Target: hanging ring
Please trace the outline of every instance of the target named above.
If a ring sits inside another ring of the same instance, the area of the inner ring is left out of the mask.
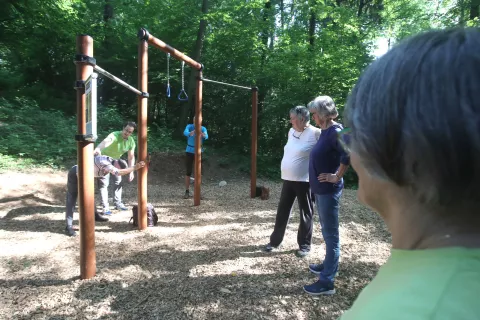
[[[182,89],[178,95],[178,97],[177,97],[179,101],[188,101],[188,96],[184,89]],[[182,95],[183,93],[183,97]]]

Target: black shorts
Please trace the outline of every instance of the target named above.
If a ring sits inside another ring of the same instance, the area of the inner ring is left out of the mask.
[[[186,176],[191,176],[194,162],[195,156],[195,154],[194,153],[186,152],[186,158],[185,162],[186,168]]]

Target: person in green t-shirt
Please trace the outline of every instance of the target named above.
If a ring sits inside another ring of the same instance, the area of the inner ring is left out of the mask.
[[[382,319],[435,320],[445,319],[460,320],[480,319],[480,91],[480,29],[452,29],[428,31],[401,42],[371,64],[360,77],[348,99],[344,118],[351,132],[338,137],[351,151],[351,163],[359,178],[358,198],[382,217],[391,233],[392,243],[391,255],[370,284],[364,288],[350,309],[341,316],[342,320]]]
[[[136,128],[135,122],[126,122],[122,131],[116,131],[109,134],[97,147],[94,151],[94,155],[105,155],[119,160],[126,152],[128,156],[128,166],[132,168],[135,164],[135,153],[134,153],[136,145],[134,140],[132,134]],[[108,201],[108,189],[110,177],[112,177],[114,181],[114,204],[117,210],[128,210],[122,201],[122,177],[108,174],[102,177],[97,178],[104,214],[109,216],[111,213]],[[129,175],[129,181],[131,182],[134,178],[134,174],[132,171]]]

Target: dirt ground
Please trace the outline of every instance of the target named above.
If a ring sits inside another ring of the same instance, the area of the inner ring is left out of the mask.
[[[315,281],[315,276],[309,273],[307,264],[322,260],[325,249],[316,216],[314,228],[313,250],[307,258],[302,259],[295,256],[298,215],[294,209],[281,249],[270,254],[260,250],[268,241],[273,228],[281,184],[258,179],[260,183],[271,187],[271,198],[266,201],[249,198],[249,179],[233,168],[228,168],[211,159],[204,164],[202,193],[205,198],[199,207],[193,207],[193,199],[183,200],[183,155],[163,154],[154,156],[148,175],[148,201],[153,204],[159,216],[159,225],[140,232],[127,223],[132,213],[115,211],[109,222],[96,224],[96,257],[97,275],[91,280],[79,280],[79,237],[70,238],[64,235],[66,171],[15,172],[0,174],[0,319],[328,319],[335,319],[347,309],[364,286],[369,282],[386,259],[390,248],[389,234],[377,215],[360,205],[353,190],[345,190],[341,200],[340,227],[342,248],[339,274],[336,283],[337,294],[329,297],[311,298],[302,291],[302,286]],[[124,187],[124,201],[130,207],[136,203],[136,179]],[[228,181],[225,187],[217,186],[220,180]],[[78,227],[78,216],[76,212],[74,224]]]

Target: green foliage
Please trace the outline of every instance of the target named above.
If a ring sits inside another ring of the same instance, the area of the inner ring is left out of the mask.
[[[16,98],[11,101],[0,97],[0,170],[15,168],[19,169],[43,166],[58,167],[75,159],[77,154],[77,145],[74,138],[77,131],[76,117],[67,117],[59,111],[42,110],[35,101],[28,98]],[[153,125],[149,130],[149,139],[148,143],[150,152],[167,151],[178,151],[184,149],[184,143],[172,140],[171,135],[166,129]],[[110,132],[121,130],[124,121],[115,108],[108,108],[102,107],[98,114],[98,143],[104,139]]]
[[[25,98],[16,98],[10,101],[0,97],[0,154],[32,159],[35,163],[52,165],[56,165],[75,155],[76,146],[74,140],[76,121],[71,117],[67,117],[60,111],[42,111],[38,106],[35,101]]]
[[[138,29],[143,26],[154,36],[187,55],[193,55],[200,19],[208,22],[200,60],[204,65],[204,78],[259,88],[258,175],[279,176],[279,167],[288,128],[288,110],[295,105],[304,105],[319,94],[332,96],[341,112],[349,93],[361,72],[372,60],[373,45],[380,36],[394,43],[407,36],[433,27],[440,28],[458,25],[479,26],[478,15],[472,0],[372,0],[368,1],[346,0],[326,1],[208,0],[208,14],[202,15],[202,0],[134,0],[114,1],[92,0],[21,0],[6,2],[0,13],[0,89],[3,98],[0,102],[0,152],[3,163],[11,163],[12,157],[32,159],[35,163],[56,165],[66,158],[75,157],[76,144],[73,139],[75,132],[76,94],[72,87],[76,74],[73,59],[76,50],[75,35],[88,34],[94,39],[94,55],[99,66],[134,86],[138,83]],[[226,155],[244,163],[241,167],[248,172],[251,134],[251,92],[205,83],[203,91],[203,120],[210,133],[208,148],[224,150]],[[173,131],[180,122],[180,110],[185,104],[175,99],[181,87],[180,62],[170,59],[171,99],[165,96],[167,54],[149,46],[149,152],[183,150],[185,141],[172,141]],[[128,90],[100,75],[98,88],[99,104],[99,141],[112,131],[120,130],[124,120],[137,120],[137,97]],[[353,174],[345,179],[355,184],[356,178]],[[193,71],[186,66],[185,79]]]

